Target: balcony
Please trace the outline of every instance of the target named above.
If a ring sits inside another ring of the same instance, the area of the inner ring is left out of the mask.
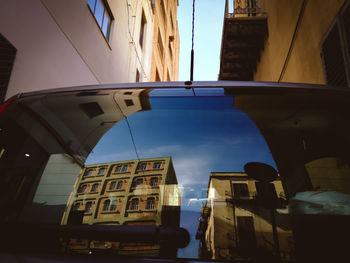
[[[261,0],[238,0],[232,1],[233,5],[233,12],[229,12],[229,5],[230,1],[226,0],[221,51],[221,56],[219,80],[226,80],[249,81],[253,79],[258,63],[268,35],[267,22],[267,16],[265,12],[263,12]]]

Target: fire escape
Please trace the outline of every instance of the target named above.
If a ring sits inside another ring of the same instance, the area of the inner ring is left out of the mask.
[[[257,67],[257,63],[259,62],[261,53],[264,48],[265,41],[268,35],[267,22],[267,15],[263,11],[261,7],[261,0],[233,0],[233,13],[230,13],[229,8],[229,0],[226,0],[225,9],[225,14],[223,28],[223,34],[221,50],[221,56],[219,80],[228,80],[247,81],[252,80]]]

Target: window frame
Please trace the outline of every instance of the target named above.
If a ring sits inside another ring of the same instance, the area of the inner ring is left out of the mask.
[[[90,191],[91,192],[97,192],[97,190],[99,186],[99,184],[98,183],[94,183],[91,188]],[[94,189],[95,188],[97,189]]]
[[[159,178],[157,177],[151,177],[150,180],[150,186],[153,187],[158,187],[159,185]],[[156,183],[155,185],[153,182],[154,180]]]
[[[90,0],[87,2],[87,5],[93,17],[101,32],[107,42],[108,43],[109,43],[111,35],[111,31],[113,20],[114,22],[114,17],[107,1],[105,0],[91,0],[94,4],[94,7],[92,7],[92,3],[90,6]],[[99,1],[101,4],[103,9],[103,13],[102,17],[101,26],[97,18],[95,13],[96,11],[96,9],[97,3]],[[105,34],[103,30],[104,26],[104,19],[106,14],[108,15],[109,21],[107,25],[106,34]]]
[[[350,34],[348,37],[346,32],[344,20],[345,13],[350,7],[350,1],[345,1],[343,5],[339,10],[336,16],[325,33],[321,40],[320,45],[320,53],[325,81],[327,85],[334,86],[334,85],[329,83],[327,76],[327,70],[325,58],[324,53],[324,45],[330,35],[335,28],[339,35],[340,52],[342,56],[342,61],[344,65],[345,76],[347,84],[347,87],[350,87]]]
[[[146,201],[146,210],[155,210],[155,197],[148,197]]]
[[[131,198],[130,205],[130,210],[138,210],[139,208],[139,198],[133,198],[132,200]]]

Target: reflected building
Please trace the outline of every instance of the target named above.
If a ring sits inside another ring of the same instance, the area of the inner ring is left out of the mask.
[[[261,197],[266,189],[264,190],[256,179],[249,177],[247,173],[239,172],[211,172],[208,186],[207,199],[205,205],[203,205],[196,238],[200,240],[199,254],[201,258],[222,259],[228,260],[259,257],[260,259],[265,258],[279,258],[283,260],[291,260],[293,252],[293,237],[288,220],[282,213],[277,213],[275,208],[282,208],[285,200],[285,193],[279,176],[269,184],[270,186],[269,193],[275,196],[275,202],[268,204]]]
[[[170,157],[158,158],[113,162],[89,165],[82,169],[69,199],[61,224],[118,225],[179,226],[181,201],[175,171]],[[83,253],[94,252],[110,252],[121,255],[136,254],[151,256],[161,255],[161,244],[144,244],[72,239],[69,244],[71,251]],[[176,254],[176,249],[170,252]]]

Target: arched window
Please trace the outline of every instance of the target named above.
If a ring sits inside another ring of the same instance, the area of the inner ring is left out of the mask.
[[[92,204],[92,202],[90,201],[86,203],[85,208],[85,213],[87,213],[91,212]]]
[[[156,177],[152,177],[150,180],[150,186],[153,187],[157,187],[158,185],[158,178]]]
[[[85,183],[83,186],[82,184],[79,188],[78,193],[84,193],[87,187],[87,186]]]
[[[103,211],[108,211],[109,209],[110,204],[110,200],[108,199],[104,201],[103,206]]]
[[[98,188],[98,185],[100,184],[96,183],[92,185],[91,192],[96,192]]]
[[[153,197],[149,197],[151,198],[147,198],[146,210],[147,209],[151,209],[152,211],[155,207],[155,198]]]
[[[118,181],[118,183],[116,189],[121,189],[123,184],[123,181]]]
[[[113,200],[110,206],[110,210],[112,211],[116,210],[117,206],[117,200],[115,200],[117,199]]]
[[[109,190],[114,190],[115,186],[116,186],[116,182],[114,181],[113,181],[110,183]]]
[[[131,204],[130,209],[133,210],[137,210],[138,209],[139,199],[137,198],[135,198],[131,200]]]
[[[143,181],[143,179],[141,178],[139,178],[135,180],[135,187],[140,186],[142,185]]]

